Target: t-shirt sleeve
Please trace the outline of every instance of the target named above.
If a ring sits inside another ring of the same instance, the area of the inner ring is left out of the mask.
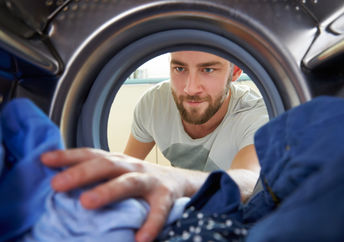
[[[254,136],[257,130],[266,123],[267,123],[269,119],[266,107],[263,101],[262,102],[258,108],[253,109],[248,111],[249,113],[243,121],[241,127],[243,130],[241,131],[243,135],[241,136],[242,138],[238,140],[238,144],[239,150],[250,144],[254,144]]]
[[[150,98],[149,93],[148,91],[146,94],[142,96],[138,103],[136,105],[134,110],[132,128],[131,126],[131,131],[134,138],[141,142],[146,143],[148,143],[154,141],[153,136],[152,138],[150,127],[152,126],[151,122],[152,122],[151,118],[152,102],[150,102]]]

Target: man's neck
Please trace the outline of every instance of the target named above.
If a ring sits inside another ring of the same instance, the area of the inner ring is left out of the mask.
[[[219,110],[215,113],[213,117],[209,119],[206,123],[202,124],[192,124],[188,123],[183,120],[182,121],[184,128],[185,131],[191,138],[196,139],[204,137],[214,131],[220,124],[224,118],[227,112],[230,99],[231,95],[229,94],[221,106]]]

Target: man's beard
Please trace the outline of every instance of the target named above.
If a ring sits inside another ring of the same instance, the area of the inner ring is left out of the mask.
[[[172,94],[177,107],[180,113],[182,120],[183,120],[188,123],[197,125],[206,123],[209,120],[213,117],[215,113],[219,110],[225,99],[228,93],[228,89],[225,90],[225,91],[217,96],[213,102],[213,100],[209,95],[203,98],[201,98],[198,96],[192,96],[188,95],[184,96],[181,96],[178,98],[174,90],[172,90]],[[209,105],[205,111],[201,114],[200,115],[197,108],[190,108],[190,111],[186,110],[183,105],[184,100],[185,101],[196,101],[208,102]]]

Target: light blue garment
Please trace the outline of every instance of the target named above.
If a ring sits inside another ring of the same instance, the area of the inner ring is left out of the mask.
[[[1,161],[2,170],[0,178],[0,241],[14,240],[14,238],[20,235],[32,226],[40,217],[43,212],[45,199],[51,190],[50,185],[50,179],[56,171],[43,166],[39,159],[40,155],[44,152],[63,148],[59,130],[56,125],[52,123],[46,115],[30,101],[26,99],[15,99],[5,105],[2,110],[0,122],[2,137],[0,146],[3,153]]]
[[[87,210],[82,207],[79,201],[80,189],[69,193],[54,193],[50,186],[50,178],[58,171],[47,168],[41,163],[39,158],[41,154],[47,151],[63,148],[59,130],[47,116],[30,101],[26,99],[16,99],[6,104],[1,114],[0,145],[0,227],[0,241],[134,241],[134,233],[144,222],[149,211],[149,206],[144,201],[137,199],[130,199],[115,203],[98,210]],[[167,225],[171,223],[180,217],[189,198],[180,198],[172,209]]]
[[[145,220],[149,211],[149,207],[147,203],[140,199],[127,199],[120,202],[116,202],[98,210],[87,210],[82,207],[78,199],[81,192],[79,189],[78,191],[66,193],[55,193],[51,194],[46,203],[46,211],[38,222],[29,233],[22,238],[22,242],[43,241],[56,241],[75,242],[100,241],[104,242],[123,241],[127,242],[134,241],[135,233],[141,226]],[[191,199],[187,198],[181,198],[176,201],[168,219],[166,225],[173,223],[176,219],[180,218],[184,210],[185,205]]]

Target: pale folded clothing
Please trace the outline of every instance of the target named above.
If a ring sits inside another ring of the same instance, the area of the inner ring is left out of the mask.
[[[128,199],[118,202],[113,203],[103,208],[95,210],[87,210],[83,208],[78,199],[81,191],[80,190],[68,193],[52,193],[46,203],[46,210],[37,224],[33,227],[31,231],[22,238],[22,241],[28,242],[33,241],[71,241],[75,242],[96,241],[134,241],[135,232],[142,226],[149,212],[149,205],[144,201],[140,199]],[[181,198],[176,201],[166,222],[166,226],[171,224],[182,215],[185,205],[191,199],[187,198]]]

